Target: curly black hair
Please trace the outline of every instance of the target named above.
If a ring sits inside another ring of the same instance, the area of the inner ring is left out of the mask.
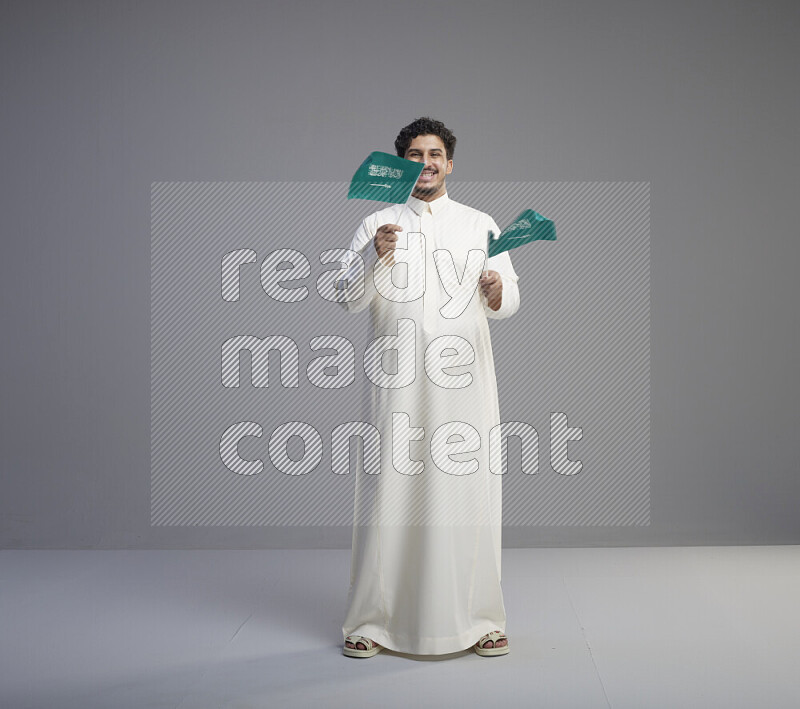
[[[456,143],[456,138],[452,132],[441,122],[427,117],[422,117],[417,119],[402,129],[395,140],[395,146],[398,157],[404,157],[407,149],[414,138],[420,135],[436,135],[441,139],[445,146],[446,154],[448,160],[452,159]]]

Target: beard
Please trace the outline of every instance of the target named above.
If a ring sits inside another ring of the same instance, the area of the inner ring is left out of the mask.
[[[411,195],[417,197],[430,196],[436,193],[439,188],[437,187],[439,186],[421,187],[416,186],[413,191]]]
[[[426,197],[436,194],[442,187],[444,180],[433,184],[422,185],[416,184],[412,192],[412,196],[419,198]]]

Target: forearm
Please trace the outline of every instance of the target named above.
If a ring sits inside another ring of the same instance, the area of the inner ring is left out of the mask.
[[[365,232],[356,235],[351,245],[345,267],[337,277],[336,302],[348,312],[356,313],[365,310],[370,304],[376,293],[374,283],[373,270],[378,259],[373,240]]]

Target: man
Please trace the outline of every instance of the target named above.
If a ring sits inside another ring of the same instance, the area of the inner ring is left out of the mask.
[[[343,627],[346,656],[371,657],[383,648],[414,654],[445,654],[473,647],[481,656],[505,654],[510,650],[505,632],[506,616],[501,589],[501,451],[489,448],[489,431],[500,423],[495,372],[487,319],[509,318],[519,307],[518,279],[507,251],[486,260],[487,237],[501,231],[490,216],[449,199],[445,177],[452,173],[455,136],[440,122],[422,117],[402,129],[395,142],[397,155],[425,165],[407,204],[390,206],[364,218],[351,243],[352,258],[343,277],[348,291],[363,292],[362,297],[339,301],[350,313],[370,309],[373,344],[396,357],[395,373],[381,353],[373,372],[364,370],[372,381],[367,414],[380,433],[379,475],[364,471],[365,448],[359,449],[348,609]]]

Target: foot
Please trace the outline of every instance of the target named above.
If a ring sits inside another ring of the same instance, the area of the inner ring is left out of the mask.
[[[508,639],[501,639],[496,642],[496,647],[502,647],[508,645]],[[495,647],[494,641],[489,640],[482,646],[485,648],[491,648]],[[502,632],[498,630],[494,632]]]
[[[474,649],[477,654],[485,657],[490,656],[498,656],[507,655],[510,651],[507,636],[501,630],[495,630],[482,636],[474,646]]]
[[[365,650],[367,649],[364,643],[359,641],[355,645],[349,641],[345,642],[346,647],[361,650]],[[372,641],[375,647],[380,647],[380,645]]]

